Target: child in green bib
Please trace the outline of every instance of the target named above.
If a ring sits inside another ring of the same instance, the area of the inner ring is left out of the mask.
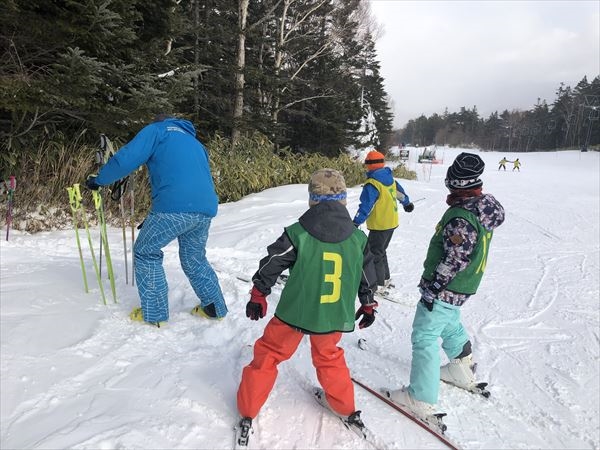
[[[372,298],[377,285],[371,253],[368,248],[366,235],[354,225],[346,207],[346,187],[342,173],[332,169],[321,169],[312,174],[309,186],[309,209],[273,243],[267,247],[267,255],[260,261],[259,268],[252,278],[253,286],[246,310],[246,316],[253,320],[263,318],[267,312],[267,297],[280,274],[289,269],[289,275],[273,316],[267,325],[262,336],[254,345],[254,359],[244,368],[237,396],[237,403],[241,418],[239,427],[249,427],[268,397],[277,377],[277,366],[294,354],[304,336],[309,335],[312,361],[323,390],[317,396],[336,414],[350,426],[360,431],[365,427],[355,406],[353,386],[344,356],[344,350],[338,346],[342,333],[354,331],[355,321],[360,319],[359,328],[366,328],[374,322],[377,302]],[[354,312],[357,294],[361,306]]]
[[[485,164],[477,154],[460,153],[448,170],[445,183],[450,192],[446,200],[449,207],[438,224],[429,246],[420,283],[421,299],[417,306],[411,335],[412,353],[410,383],[407,387],[387,392],[391,400],[410,409],[423,420],[434,426],[445,427],[435,410],[441,380],[471,392],[489,396],[484,384],[475,381],[471,344],[468,334],[461,322],[460,309],[470,296],[476,293],[486,267],[490,244],[494,230],[503,223],[505,215],[502,205],[490,194],[483,194],[481,177]],[[440,369],[440,362],[438,338],[442,338],[442,347],[450,361]]]

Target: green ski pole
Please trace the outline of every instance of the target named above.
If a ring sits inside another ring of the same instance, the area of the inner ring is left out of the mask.
[[[102,195],[97,191],[92,191],[93,201],[97,212],[100,229],[101,240],[104,248],[107,269],[113,297],[114,303],[117,303],[116,291],[114,275],[108,242],[106,225],[103,208]]]
[[[85,212],[82,208],[78,208],[81,214],[83,224],[86,231],[88,243],[90,250],[92,258],[94,268],[97,280],[100,290],[102,299],[105,305],[107,304],[105,293],[98,264],[96,259],[90,231],[88,223]],[[74,196],[80,205],[82,197],[79,184],[74,184],[73,186]]]
[[[74,230],[75,228],[76,239],[79,255],[84,284],[85,293],[89,292],[86,272],[83,257],[79,234],[78,228],[77,213],[81,206],[80,199],[76,195],[74,187],[67,187],[68,194],[69,198],[70,207],[72,212],[73,222]]]

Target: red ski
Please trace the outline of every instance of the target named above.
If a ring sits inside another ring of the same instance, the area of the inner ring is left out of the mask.
[[[402,414],[434,436],[452,450],[459,450],[458,446],[444,436],[443,433],[437,431],[412,414],[404,408],[390,400],[380,393],[352,377],[352,381],[394,409]]]

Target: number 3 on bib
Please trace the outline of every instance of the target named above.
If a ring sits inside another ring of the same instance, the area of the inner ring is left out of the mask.
[[[325,274],[324,282],[332,284],[332,290],[331,294],[320,295],[320,303],[334,303],[340,300],[341,288],[342,262],[342,258],[340,254],[331,252],[323,252],[323,261],[329,261],[333,263],[333,272]]]

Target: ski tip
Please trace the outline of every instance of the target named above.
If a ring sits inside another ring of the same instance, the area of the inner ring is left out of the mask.
[[[251,280],[249,278],[240,276],[235,276],[235,278],[243,282],[251,282]]]
[[[324,391],[321,388],[317,387],[313,387],[312,390],[313,395],[315,399],[316,399],[318,403],[325,407],[329,407],[327,405]]]
[[[483,397],[488,398],[492,395],[491,394],[486,388],[488,385],[488,383],[484,382],[476,384],[476,387],[478,391]]]

